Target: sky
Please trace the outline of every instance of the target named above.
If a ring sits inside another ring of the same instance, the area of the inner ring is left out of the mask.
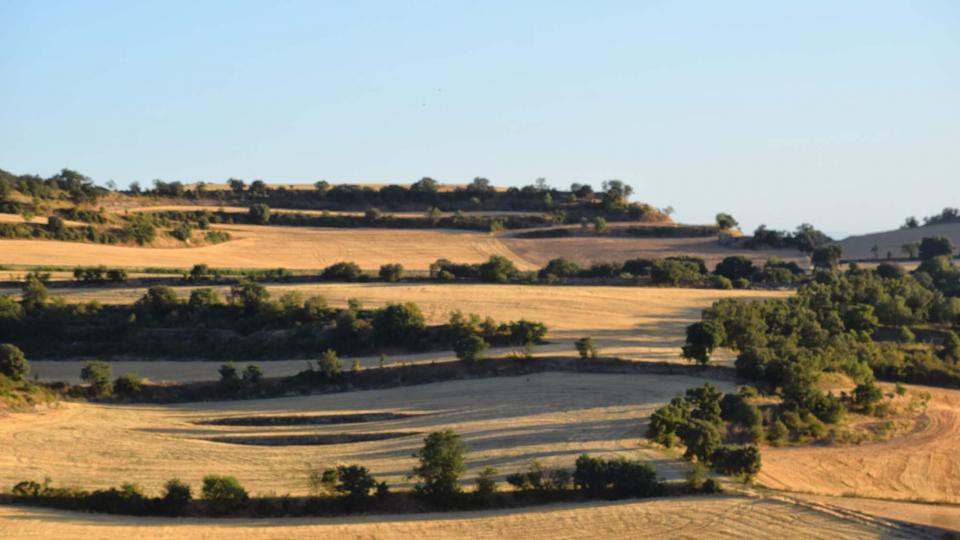
[[[635,187],[634,199],[675,210],[678,221],[706,224],[720,211],[732,213],[749,232],[759,225],[788,229],[807,221],[836,236],[897,228],[908,215],[924,216],[960,203],[960,1],[685,2],[681,1],[287,1],[64,1],[0,0],[0,169],[48,176],[67,166],[100,182],[219,181],[232,177],[289,183],[317,181],[409,183],[427,175],[443,182],[465,182],[480,175],[499,185],[523,186],[542,176],[554,187],[619,179]]]

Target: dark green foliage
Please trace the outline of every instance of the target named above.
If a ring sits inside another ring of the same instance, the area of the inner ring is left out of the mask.
[[[712,468],[721,474],[740,477],[747,481],[753,478],[761,470],[761,459],[759,449],[755,446],[735,446],[723,445],[714,450],[709,459]]]
[[[350,262],[339,262],[328,267],[322,272],[321,276],[323,279],[352,282],[359,280],[363,273],[357,264]]]
[[[251,364],[246,366],[242,373],[242,378],[243,382],[249,385],[255,385],[260,383],[263,378],[263,371],[257,364]]]
[[[35,311],[41,308],[46,304],[48,297],[48,291],[44,283],[49,279],[49,274],[40,274],[39,272],[33,271],[26,275],[24,284],[22,290],[22,296],[21,303],[25,311]]]
[[[919,258],[924,261],[932,259],[939,256],[943,256],[948,258],[952,256],[955,250],[955,247],[949,238],[941,236],[935,237],[926,237],[922,239],[919,248]]]
[[[114,393],[121,398],[131,397],[137,395],[141,390],[143,382],[142,378],[138,375],[134,373],[124,373],[114,381],[113,386]]]
[[[147,215],[137,214],[128,221],[124,228],[124,232],[125,236],[140,245],[144,245],[153,241],[156,237],[156,228]]]
[[[866,382],[860,384],[855,388],[852,396],[854,405],[861,411],[868,414],[872,414],[875,410],[876,406],[883,398],[883,393],[879,386],[872,382]]]
[[[573,482],[576,488],[584,491],[592,496],[607,496],[614,498],[651,497],[663,493],[663,485],[657,478],[655,469],[647,463],[621,458],[606,460],[583,454],[576,461],[573,476]]]
[[[574,262],[564,258],[551,259],[539,272],[539,277],[544,278],[550,275],[562,278],[565,277],[572,277],[577,276],[580,272],[580,267]]]
[[[470,333],[457,338],[453,344],[453,348],[458,359],[464,362],[470,363],[480,359],[488,346],[487,342],[480,336],[476,334]]]
[[[695,459],[700,462],[707,462],[712,453],[721,443],[721,437],[717,425],[703,420],[693,418],[679,427],[677,433],[686,448],[684,455],[685,459]]]
[[[247,492],[235,477],[229,476],[208,475],[203,478],[202,498],[211,513],[217,515],[222,515],[236,512],[245,507],[249,499]]]
[[[751,279],[756,271],[753,265],[752,261],[742,256],[728,256],[718,263],[715,270],[715,274],[725,277],[730,280],[745,279]]]
[[[112,369],[110,364],[101,361],[93,360],[85,363],[81,371],[81,379],[90,386],[90,392],[95,397],[106,397],[112,394],[113,389],[111,381]]]
[[[813,249],[811,259],[814,267],[821,270],[833,270],[837,268],[842,252],[842,248],[837,244],[821,247]]]
[[[702,283],[705,272],[701,272],[700,266],[694,262],[679,260],[669,258],[654,260],[650,270],[651,282],[655,284],[677,286],[681,284],[685,284],[692,285]]]
[[[15,381],[20,381],[25,380],[29,372],[30,366],[23,352],[16,346],[8,343],[4,343],[0,345],[0,375],[3,375]]]
[[[684,358],[692,360],[701,365],[707,364],[710,360],[710,356],[715,349],[723,344],[726,337],[723,326],[711,320],[705,320],[688,326],[686,331],[687,333],[687,340],[682,350]]]
[[[407,303],[405,304],[390,304],[384,308],[377,311],[373,320],[373,334],[376,341],[381,344],[398,343],[405,343],[414,345],[419,341],[426,326],[424,318],[416,304]]]
[[[249,217],[253,223],[264,225],[270,223],[271,214],[271,210],[269,206],[265,204],[258,204],[250,205],[248,212]]]
[[[172,479],[165,483],[163,494],[161,498],[161,512],[170,516],[177,516],[182,515],[192,499],[192,493],[190,485],[177,479]]]
[[[172,288],[165,286],[156,286],[148,289],[145,295],[134,304],[134,306],[138,313],[149,316],[158,320],[162,320],[172,315],[180,305],[179,300],[175,292]]]
[[[370,492],[378,487],[378,483],[366,467],[355,465],[341,465],[336,468],[336,482],[334,486],[334,490],[342,495],[350,506],[358,505],[368,501],[372,496]]]
[[[581,360],[592,360],[597,358],[598,354],[598,350],[592,337],[588,336],[576,340],[575,345],[576,349]]]
[[[495,468],[487,466],[478,475],[476,481],[477,485],[474,496],[478,504],[485,506],[491,504],[497,491],[497,484],[495,478],[497,471]]]
[[[465,470],[464,458],[465,454],[465,449],[460,435],[451,430],[430,433],[424,440],[424,446],[413,456],[418,459],[418,464],[413,470],[413,475],[419,479],[415,489],[417,493],[434,503],[440,505],[448,503],[460,493],[459,477]]]
[[[716,221],[717,225],[720,229],[725,230],[736,228],[739,224],[730,214],[721,212],[716,215]]]
[[[258,312],[268,301],[270,296],[269,293],[263,285],[257,282],[248,279],[244,279],[230,287],[230,302],[239,307],[247,314],[252,314]]]
[[[398,264],[385,264],[380,267],[379,274],[380,279],[386,282],[396,282],[402,279],[404,269],[402,265]]]
[[[519,272],[516,268],[511,260],[505,257],[496,255],[491,257],[488,261],[479,266],[479,276],[482,281],[493,283],[504,283],[512,279],[515,279]]]

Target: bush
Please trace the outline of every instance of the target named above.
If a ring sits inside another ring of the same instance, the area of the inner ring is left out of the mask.
[[[597,358],[598,354],[598,350],[594,343],[593,338],[588,336],[579,339],[575,342],[575,346],[581,360],[592,360]]]
[[[116,379],[113,384],[113,389],[116,394],[121,397],[131,397],[140,393],[143,381],[141,377],[134,373],[125,373]]]
[[[755,446],[735,446],[723,445],[714,450],[709,459],[713,469],[721,474],[741,477],[745,482],[750,480],[760,471],[761,462],[759,449]]]
[[[177,479],[171,479],[164,485],[164,493],[160,501],[161,510],[165,515],[176,516],[181,515],[187,507],[192,499],[192,493],[191,488],[188,484]]]
[[[12,344],[0,344],[0,375],[3,375],[15,381],[20,381],[25,380],[29,372],[30,366],[24,354],[19,348]]]
[[[90,385],[90,392],[95,397],[106,397],[112,394],[113,388],[110,380],[112,369],[110,364],[101,361],[93,360],[85,363],[81,371],[81,380]]]
[[[271,215],[271,208],[265,204],[253,204],[248,211],[248,215],[253,223],[264,225],[269,223]]]
[[[479,505],[488,505],[492,502],[497,490],[497,484],[494,477],[498,474],[496,469],[488,466],[483,469],[478,475],[476,482],[477,486],[475,493],[475,497]]]
[[[519,273],[511,260],[505,257],[496,255],[490,257],[487,261],[479,266],[479,276],[482,281],[493,283],[504,283],[516,278]]]
[[[404,268],[401,264],[385,264],[380,267],[379,276],[382,281],[389,282],[396,282],[402,280]]]
[[[401,344],[414,345],[419,341],[426,326],[424,316],[416,304],[408,303],[404,304],[390,304],[384,308],[377,311],[374,316],[372,324],[375,340],[382,345]]]
[[[621,458],[610,460],[595,458],[583,453],[576,461],[573,481],[576,488],[584,491],[593,496],[611,496],[615,498],[655,496],[663,492],[663,484],[657,479],[655,469],[647,463]]]
[[[432,433],[425,438],[423,446],[414,457],[418,458],[418,464],[413,470],[413,475],[419,479],[415,489],[419,495],[436,504],[442,505],[448,503],[460,493],[459,477],[465,469],[464,459],[465,449],[460,435],[451,430],[446,430]]]
[[[247,492],[235,477],[229,476],[208,475],[203,478],[202,498],[212,514],[221,515],[238,511],[246,505],[249,499]]]
[[[454,351],[458,359],[464,362],[473,362],[482,358],[484,352],[487,348],[487,342],[477,334],[470,333],[456,339],[453,345]]]
[[[362,275],[362,271],[357,264],[350,262],[338,262],[324,269],[321,275],[323,279],[353,282],[358,281]]]
[[[711,320],[706,320],[687,326],[687,337],[686,342],[682,348],[683,357],[692,360],[701,365],[705,365],[709,362],[711,353],[725,341],[725,334],[723,326]]]
[[[350,505],[360,504],[367,501],[371,496],[371,490],[377,488],[378,484],[367,468],[357,465],[341,465],[336,468],[336,475],[324,473],[324,478],[331,478],[335,476],[336,482],[333,489],[344,496]]]
[[[919,258],[924,261],[932,259],[939,256],[944,256],[948,258],[952,256],[955,248],[950,239],[942,236],[936,237],[926,237],[922,239],[919,248]]]

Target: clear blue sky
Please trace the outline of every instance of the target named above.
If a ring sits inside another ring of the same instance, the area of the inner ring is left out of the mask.
[[[807,220],[835,234],[894,228],[909,214],[925,215],[960,203],[960,1],[674,2],[662,1],[580,2],[383,1],[301,2],[52,1],[0,0],[0,169],[48,176],[62,167],[75,168],[99,181],[220,180],[231,177],[289,182],[409,182],[426,175],[451,183],[482,175],[502,185],[525,185],[542,176],[555,186],[617,178],[635,186],[636,199],[676,209],[679,220],[709,222],[717,211],[731,211],[749,231],[761,223],[784,229]]]

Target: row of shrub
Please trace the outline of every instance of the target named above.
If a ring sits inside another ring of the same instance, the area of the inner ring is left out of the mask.
[[[261,283],[245,279],[233,284],[225,300],[214,288],[193,289],[188,299],[182,301],[173,289],[163,286],[151,287],[136,303],[124,305],[67,304],[57,298],[51,301],[42,275],[34,272],[27,275],[20,303],[7,296],[0,296],[0,340],[14,343],[33,356],[107,356],[117,354],[139,354],[151,356],[210,357],[218,358],[295,357],[330,349],[340,354],[360,355],[381,351],[424,351],[452,347],[461,336],[460,330],[450,325],[427,326],[419,308],[414,303],[391,304],[379,309],[367,309],[352,299],[346,308],[330,308],[321,296],[306,297],[292,290],[274,299]],[[492,345],[521,345],[541,341],[547,331],[542,324],[520,321],[500,324],[488,321],[482,337]]]
[[[534,463],[529,471],[508,476],[508,482],[516,488],[512,494],[499,492],[495,469],[488,467],[479,473],[474,491],[464,491],[460,479],[466,468],[466,448],[459,434],[447,429],[429,434],[416,455],[417,463],[410,476],[418,480],[412,492],[392,492],[386,482],[378,481],[367,468],[359,465],[341,465],[325,468],[309,467],[306,482],[310,497],[252,497],[235,477],[224,475],[204,476],[199,500],[195,500],[192,486],[178,479],[169,480],[158,497],[147,496],[137,484],[127,483],[117,488],[88,491],[77,488],[53,487],[49,479],[41,483],[30,481],[18,482],[10,492],[0,496],[1,502],[37,505],[79,511],[135,515],[182,516],[243,516],[274,517],[298,515],[329,515],[381,509],[446,510],[514,506],[519,503],[544,502],[553,500],[618,499],[658,496],[666,489],[650,465],[636,460],[595,458],[585,454],[577,459],[572,473],[563,469],[551,469],[548,479],[541,465]],[[395,504],[398,499],[407,502],[402,505]]]

